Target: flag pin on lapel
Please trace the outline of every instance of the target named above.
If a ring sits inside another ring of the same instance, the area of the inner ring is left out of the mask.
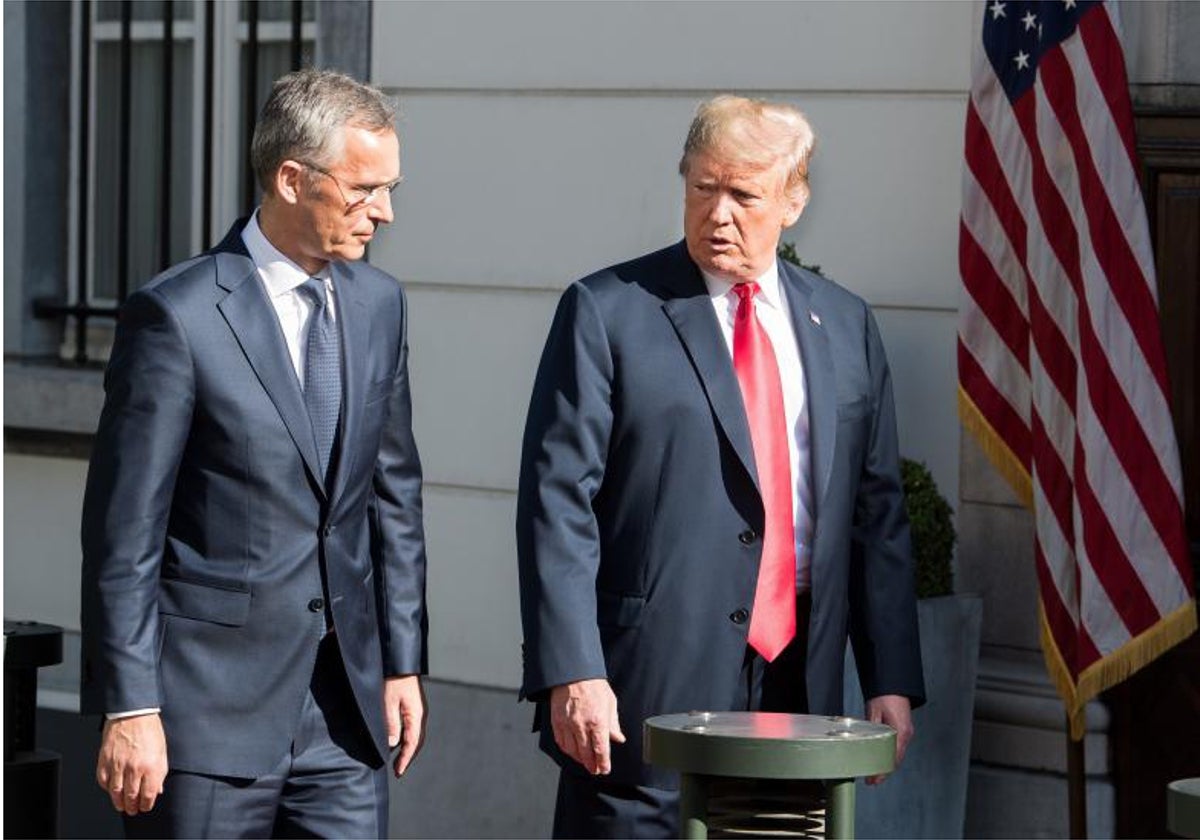
[[[810,319],[815,326],[821,326],[821,320],[818,314],[814,312],[810,311],[809,315]]]

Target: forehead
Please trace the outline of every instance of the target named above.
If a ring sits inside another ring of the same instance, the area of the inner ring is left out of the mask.
[[[376,131],[350,125],[343,128],[341,153],[339,163],[348,169],[367,171],[388,170],[398,176],[399,164],[399,141],[395,132],[391,130]]]
[[[786,178],[781,160],[763,160],[740,154],[735,150],[715,149],[697,152],[688,160],[687,179],[695,181],[715,181],[721,183],[752,183],[763,186],[781,185]]]

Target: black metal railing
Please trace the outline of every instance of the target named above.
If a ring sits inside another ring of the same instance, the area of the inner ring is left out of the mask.
[[[77,73],[80,93],[77,114],[78,136],[77,255],[73,293],[57,299],[36,299],[32,315],[38,319],[73,319],[74,362],[81,365],[88,363],[88,324],[91,319],[114,319],[131,289],[131,280],[142,281],[147,277],[132,277],[130,254],[131,226],[131,161],[134,137],[132,84],[134,69],[134,1],[122,0],[119,5],[119,19],[117,139],[115,291],[105,299],[93,294],[91,284],[96,272],[89,252],[100,202],[89,200],[94,188],[93,145],[96,139],[92,115],[97,95],[97,80],[92,70],[96,34],[94,22],[96,4],[91,0],[78,0],[80,17]],[[175,204],[171,186],[174,148],[173,119],[175,70],[176,0],[161,0],[162,91],[157,206],[157,259],[159,271],[172,263],[171,244]],[[203,8],[204,46],[200,72],[203,76],[200,141],[200,233],[202,248],[212,245],[215,180],[217,76],[215,62],[216,0],[200,0],[193,17]],[[260,0],[244,2],[245,35],[243,100],[241,206],[248,210],[256,202],[256,183],[249,161],[249,148],[260,97]],[[304,60],[303,0],[289,0],[290,36],[288,55],[291,69],[298,69]]]

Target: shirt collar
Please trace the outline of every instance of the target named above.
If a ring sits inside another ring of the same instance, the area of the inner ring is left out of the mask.
[[[258,223],[258,209],[252,215],[241,233],[244,244],[257,268],[269,295],[275,297],[290,293],[307,281],[310,275],[276,248],[266,237]],[[329,271],[328,266],[313,276],[328,279]]]
[[[768,305],[783,311],[782,300],[782,294],[777,261],[771,263],[768,269],[757,280],[759,287],[758,298]],[[730,281],[711,274],[701,269],[702,274],[710,297],[718,298],[729,294],[735,284]]]

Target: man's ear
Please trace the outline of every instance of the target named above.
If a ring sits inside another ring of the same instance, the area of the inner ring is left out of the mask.
[[[787,195],[788,205],[784,215],[782,228],[787,228],[794,224],[800,217],[807,204],[809,196],[809,192],[806,185],[801,185],[797,187],[789,190]]]
[[[275,191],[279,198],[287,204],[297,204],[304,187],[304,166],[294,160],[285,160],[277,168],[274,179]]]

